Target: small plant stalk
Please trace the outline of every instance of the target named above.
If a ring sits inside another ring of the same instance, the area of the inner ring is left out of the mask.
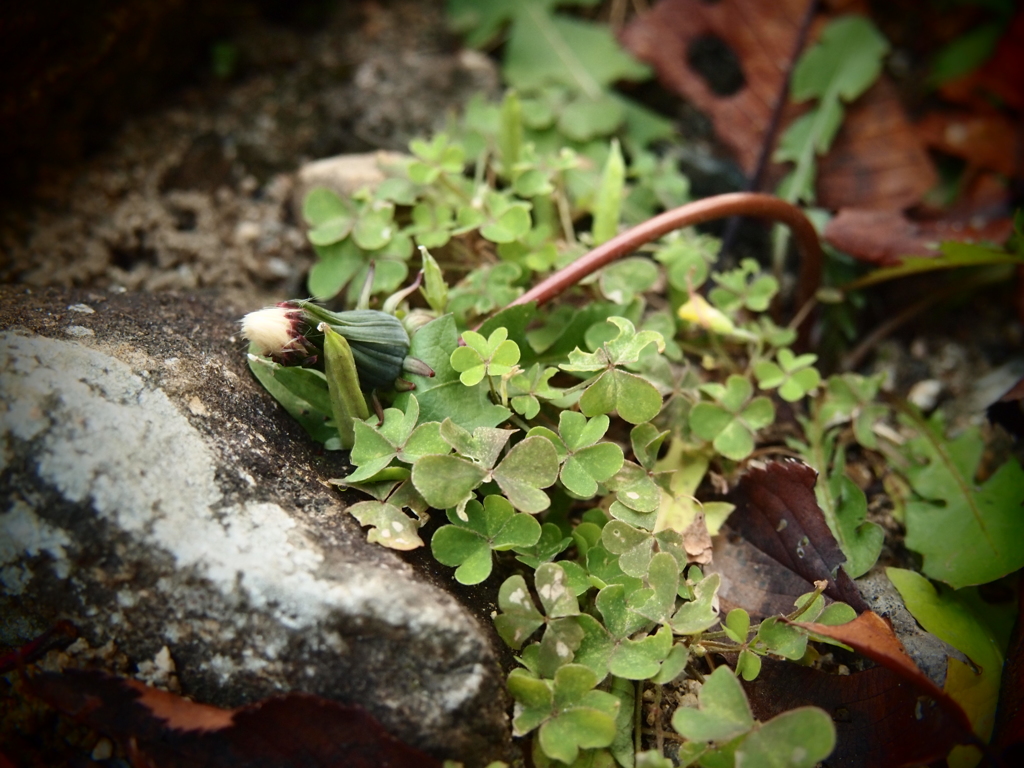
[[[816,230],[800,208],[775,196],[761,193],[737,192],[710,197],[669,210],[619,234],[540,282],[509,305],[514,306],[535,301],[540,305],[547,303],[590,274],[673,230],[731,216],[749,216],[786,224],[792,231],[802,254],[795,306],[802,306],[813,297],[819,286],[822,272],[823,254]]]

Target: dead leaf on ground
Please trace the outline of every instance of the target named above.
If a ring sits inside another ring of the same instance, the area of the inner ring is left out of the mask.
[[[719,595],[723,616],[735,608],[742,608],[749,613],[753,621],[760,621],[769,616],[792,613],[797,597],[814,590],[813,583],[793,572],[745,540],[737,532],[727,529],[715,539],[711,565],[707,570],[721,575],[722,580]]]
[[[26,692],[122,744],[136,768],[230,768],[238,765],[247,768],[374,768],[385,766],[396,768],[440,768],[440,762],[390,735],[363,709],[296,692],[274,697],[231,711],[192,702],[176,695],[97,671],[67,670],[62,673],[41,673],[23,680]]]
[[[845,557],[827,525],[815,497],[814,490],[817,474],[813,468],[799,461],[787,460],[780,462],[770,462],[763,468],[752,468],[742,477],[731,499],[737,508],[728,521],[729,527],[778,564],[811,584],[822,579],[828,583],[825,594],[835,600],[847,602],[859,613],[868,608],[855,584],[842,568]]]
[[[782,0],[769,4],[753,0],[723,0],[717,3],[706,3],[699,0],[664,0],[634,20],[624,30],[622,42],[634,55],[653,66],[666,87],[692,101],[697,107],[711,116],[719,137],[734,153],[745,173],[753,173],[763,139],[769,126],[773,107],[781,88],[807,6],[807,0]],[[728,45],[739,59],[745,81],[742,88],[729,96],[720,96],[711,89],[703,77],[688,66],[689,50],[695,41],[710,36],[717,37]]]
[[[1019,590],[1018,595],[1018,610],[1016,624],[1008,647],[1001,685],[1000,697],[992,743],[1002,754],[1008,765],[1016,757],[1016,764],[1020,764],[1024,755],[1024,590]],[[1024,395],[1024,379],[1012,390],[1021,389],[1020,395]]]
[[[1012,232],[1012,221],[1007,218],[996,219],[977,228],[966,222],[952,220],[914,221],[897,210],[869,210],[844,208],[827,224],[823,236],[830,245],[863,261],[879,266],[893,266],[901,263],[904,256],[937,256],[939,244],[944,241],[983,242],[1002,243]]]
[[[989,60],[974,72],[954,81],[944,84],[940,90],[942,95],[949,100],[986,109],[990,108],[993,97],[1019,112],[1024,112],[1024,10],[1018,10]]]
[[[785,0],[771,4],[748,0],[723,0],[714,4],[692,0],[665,0],[635,20],[624,30],[623,43],[639,58],[653,66],[666,87],[688,99],[712,117],[718,136],[734,153],[745,173],[752,174],[770,126],[773,107],[783,86],[801,23],[808,6],[806,0]],[[819,203],[835,209],[844,206],[904,208],[916,202],[937,182],[933,165],[914,133],[890,80],[884,76],[851,107],[831,154],[821,161],[818,177]],[[695,41],[710,36],[718,37],[736,53],[745,79],[743,87],[728,96],[717,95],[688,63],[688,51]],[[788,104],[783,113],[782,128],[804,110],[804,106]],[[811,44],[824,19],[819,19],[808,38]],[[775,178],[780,178],[783,170],[776,167]]]
[[[817,189],[817,205],[834,210],[847,207],[901,210],[917,203],[939,180],[933,164],[907,117],[896,88],[888,77],[884,75],[847,109],[846,116],[831,150],[819,162]]]
[[[994,171],[1008,177],[1024,177],[1024,130],[1006,115],[993,111],[977,112],[957,111],[930,112],[915,124],[916,133],[922,142],[927,146],[950,155],[966,160],[970,170],[982,169]]]
[[[713,541],[708,531],[704,512],[699,510],[690,524],[682,533],[683,543],[689,563],[695,563],[703,565],[712,562]]]
[[[924,765],[944,758],[959,741],[955,719],[930,699],[889,669],[880,666],[846,675],[834,675],[818,669],[765,658],[758,679],[745,685],[755,717],[762,722],[793,708],[808,705],[821,707],[833,717],[837,735],[836,748],[827,761],[830,768],[851,768],[865,766],[884,768]]]

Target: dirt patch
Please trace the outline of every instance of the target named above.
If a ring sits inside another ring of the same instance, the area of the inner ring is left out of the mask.
[[[440,3],[405,2],[341,6],[321,29],[306,34],[261,21],[241,31],[229,42],[246,71],[233,82],[215,81],[177,93],[168,106],[126,124],[105,151],[82,164],[64,169],[39,185],[34,201],[0,220],[0,248],[5,254],[0,280],[36,287],[57,286],[154,291],[216,288],[240,308],[305,293],[305,277],[313,257],[290,199],[296,170],[306,161],[330,155],[381,148],[404,150],[410,138],[433,131],[473,93],[497,88],[496,71],[485,57],[458,52],[457,43],[446,31]]]

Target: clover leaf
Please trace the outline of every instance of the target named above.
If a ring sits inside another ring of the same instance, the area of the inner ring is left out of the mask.
[[[531,229],[530,205],[505,193],[489,190],[485,198],[485,217],[479,224],[480,234],[486,239],[496,243],[510,243],[527,234]]]
[[[748,732],[754,727],[754,718],[742,687],[738,680],[728,667],[720,666],[706,678],[698,694],[699,708],[679,707],[672,717],[672,726],[688,740],[702,742],[724,742]]]
[[[521,294],[522,290],[515,285],[522,275],[522,268],[517,264],[510,262],[503,262],[474,270],[449,291],[449,308],[460,319],[486,314],[499,307],[508,305]]]
[[[458,144],[451,143],[448,136],[438,132],[430,142],[414,138],[410,143],[410,149],[416,159],[408,165],[409,179],[418,184],[432,184],[443,174],[454,175],[461,174],[465,163],[464,149]]]
[[[719,574],[712,574],[705,577],[692,586],[693,599],[683,603],[669,622],[675,634],[686,635],[699,634],[713,625],[718,621],[718,611],[716,605],[716,595],[721,583],[721,578]]]
[[[606,481],[621,469],[624,459],[621,448],[614,443],[599,442],[608,429],[610,421],[606,415],[600,415],[588,420],[583,414],[571,411],[561,411],[558,434],[544,428],[535,428],[527,434],[543,435],[552,441],[562,460],[560,478],[567,489],[581,498],[591,498],[597,493],[598,483]]]
[[[303,217],[310,228],[307,235],[313,246],[327,246],[344,240],[351,233],[355,218],[351,204],[341,198],[331,190],[324,188],[314,188],[305,198],[302,211]]]
[[[453,509],[448,510],[448,518],[451,523],[438,529],[431,540],[431,549],[436,559],[444,565],[458,566],[454,576],[460,583],[470,585],[482,582],[490,575],[492,568],[492,551],[501,551],[535,545],[541,536],[541,526],[532,516],[515,512],[511,504],[501,496],[488,495],[482,504],[474,499],[465,506],[465,520]]]
[[[559,461],[551,441],[541,436],[528,437],[512,447],[502,461],[494,466],[512,431],[478,426],[471,434],[448,419],[441,423],[440,435],[461,455],[452,456],[435,454],[420,457],[413,466],[412,482],[428,503],[435,508],[463,507],[477,487],[490,480],[495,481],[515,508],[524,512],[537,513],[550,506],[550,497],[540,489],[553,485],[557,478]]]
[[[754,372],[762,389],[771,389],[778,388],[780,397],[788,402],[795,402],[817,388],[821,380],[820,374],[813,366],[818,357],[813,354],[804,354],[797,357],[788,347],[778,350],[777,356],[778,364],[765,360],[760,361],[754,365]]]
[[[412,464],[419,457],[430,454],[448,454],[451,448],[440,435],[440,423],[428,422],[416,426],[420,413],[419,404],[414,395],[409,395],[405,413],[395,407],[384,410],[384,419],[380,426],[375,426],[376,416],[364,421],[354,421],[355,443],[349,459],[358,469],[344,478],[345,484],[367,482],[384,469],[396,458],[405,463]]]
[[[474,386],[486,376],[503,376],[511,372],[520,358],[520,349],[514,341],[508,340],[508,330],[502,327],[495,329],[487,339],[473,331],[465,331],[462,336],[466,346],[459,347],[452,352],[450,361],[453,369],[460,373],[460,380],[467,386]]]
[[[562,391],[553,387],[549,383],[550,379],[558,372],[556,368],[550,367],[546,368],[535,362],[526,372],[515,375],[510,379],[508,386],[508,392],[510,396],[510,403],[515,411],[529,419],[536,417],[540,410],[539,398],[550,400],[562,397]]]
[[[724,385],[713,383],[703,385],[699,388],[718,403],[700,402],[692,408],[689,418],[691,430],[700,438],[711,441],[715,449],[725,457],[739,461],[748,456],[754,449],[754,433],[772,423],[775,416],[774,407],[769,399],[762,396],[750,400],[754,388],[749,380],[737,374],[732,374]]]
[[[713,275],[718,285],[710,291],[708,296],[712,304],[726,313],[744,307],[755,312],[766,311],[778,289],[778,283],[773,276],[759,274],[760,268],[756,260],[747,258],[742,260],[739,268]]]
[[[553,680],[541,680],[525,669],[515,669],[508,677],[508,688],[516,703],[513,731],[514,735],[521,736],[539,728],[538,739],[543,752],[549,757],[570,764],[576,760],[580,749],[608,747],[616,736],[616,718],[620,705],[618,698],[612,694],[594,689],[598,681],[595,673],[583,665],[567,664],[558,669]]]
[[[545,613],[538,611],[531,597],[524,578],[518,574],[507,579],[499,590],[498,606],[501,612],[494,620],[496,630],[501,638],[512,648],[518,650],[534,631],[548,620],[562,618],[579,614],[578,601],[568,573],[559,563],[541,563],[534,574],[535,585]]]
[[[651,473],[634,463],[625,460],[622,467],[606,484],[609,489],[615,492],[616,496],[609,510],[613,517],[638,527],[652,529],[656,522],[657,516],[652,513],[658,510],[661,503],[662,492]]]
[[[403,551],[412,550],[424,545],[417,532],[424,521],[416,521],[404,513],[399,506],[388,502],[374,500],[359,502],[349,507],[348,511],[364,526],[372,526],[367,534],[367,540],[372,543],[377,543],[390,548]]]
[[[543,523],[540,538],[535,545],[528,547],[516,547],[517,560],[531,568],[536,569],[541,564],[552,560],[573,543],[573,537],[564,535],[559,527],[552,523]]]

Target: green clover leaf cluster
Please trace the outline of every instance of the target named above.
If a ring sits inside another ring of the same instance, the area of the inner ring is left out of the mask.
[[[460,380],[467,386],[472,386],[483,380],[484,376],[502,377],[511,373],[520,359],[520,350],[516,343],[508,339],[508,329],[498,327],[487,339],[473,331],[465,331],[462,336],[466,346],[460,347],[452,352],[450,361],[453,369],[460,373]]]
[[[725,457],[737,461],[746,458],[754,449],[754,433],[774,422],[775,411],[771,401],[764,396],[751,399],[754,389],[749,379],[733,373],[724,384],[712,383],[701,385],[700,390],[712,398],[714,402],[702,401],[693,406],[689,417],[690,427],[695,435],[705,440],[711,441],[715,449]]]

